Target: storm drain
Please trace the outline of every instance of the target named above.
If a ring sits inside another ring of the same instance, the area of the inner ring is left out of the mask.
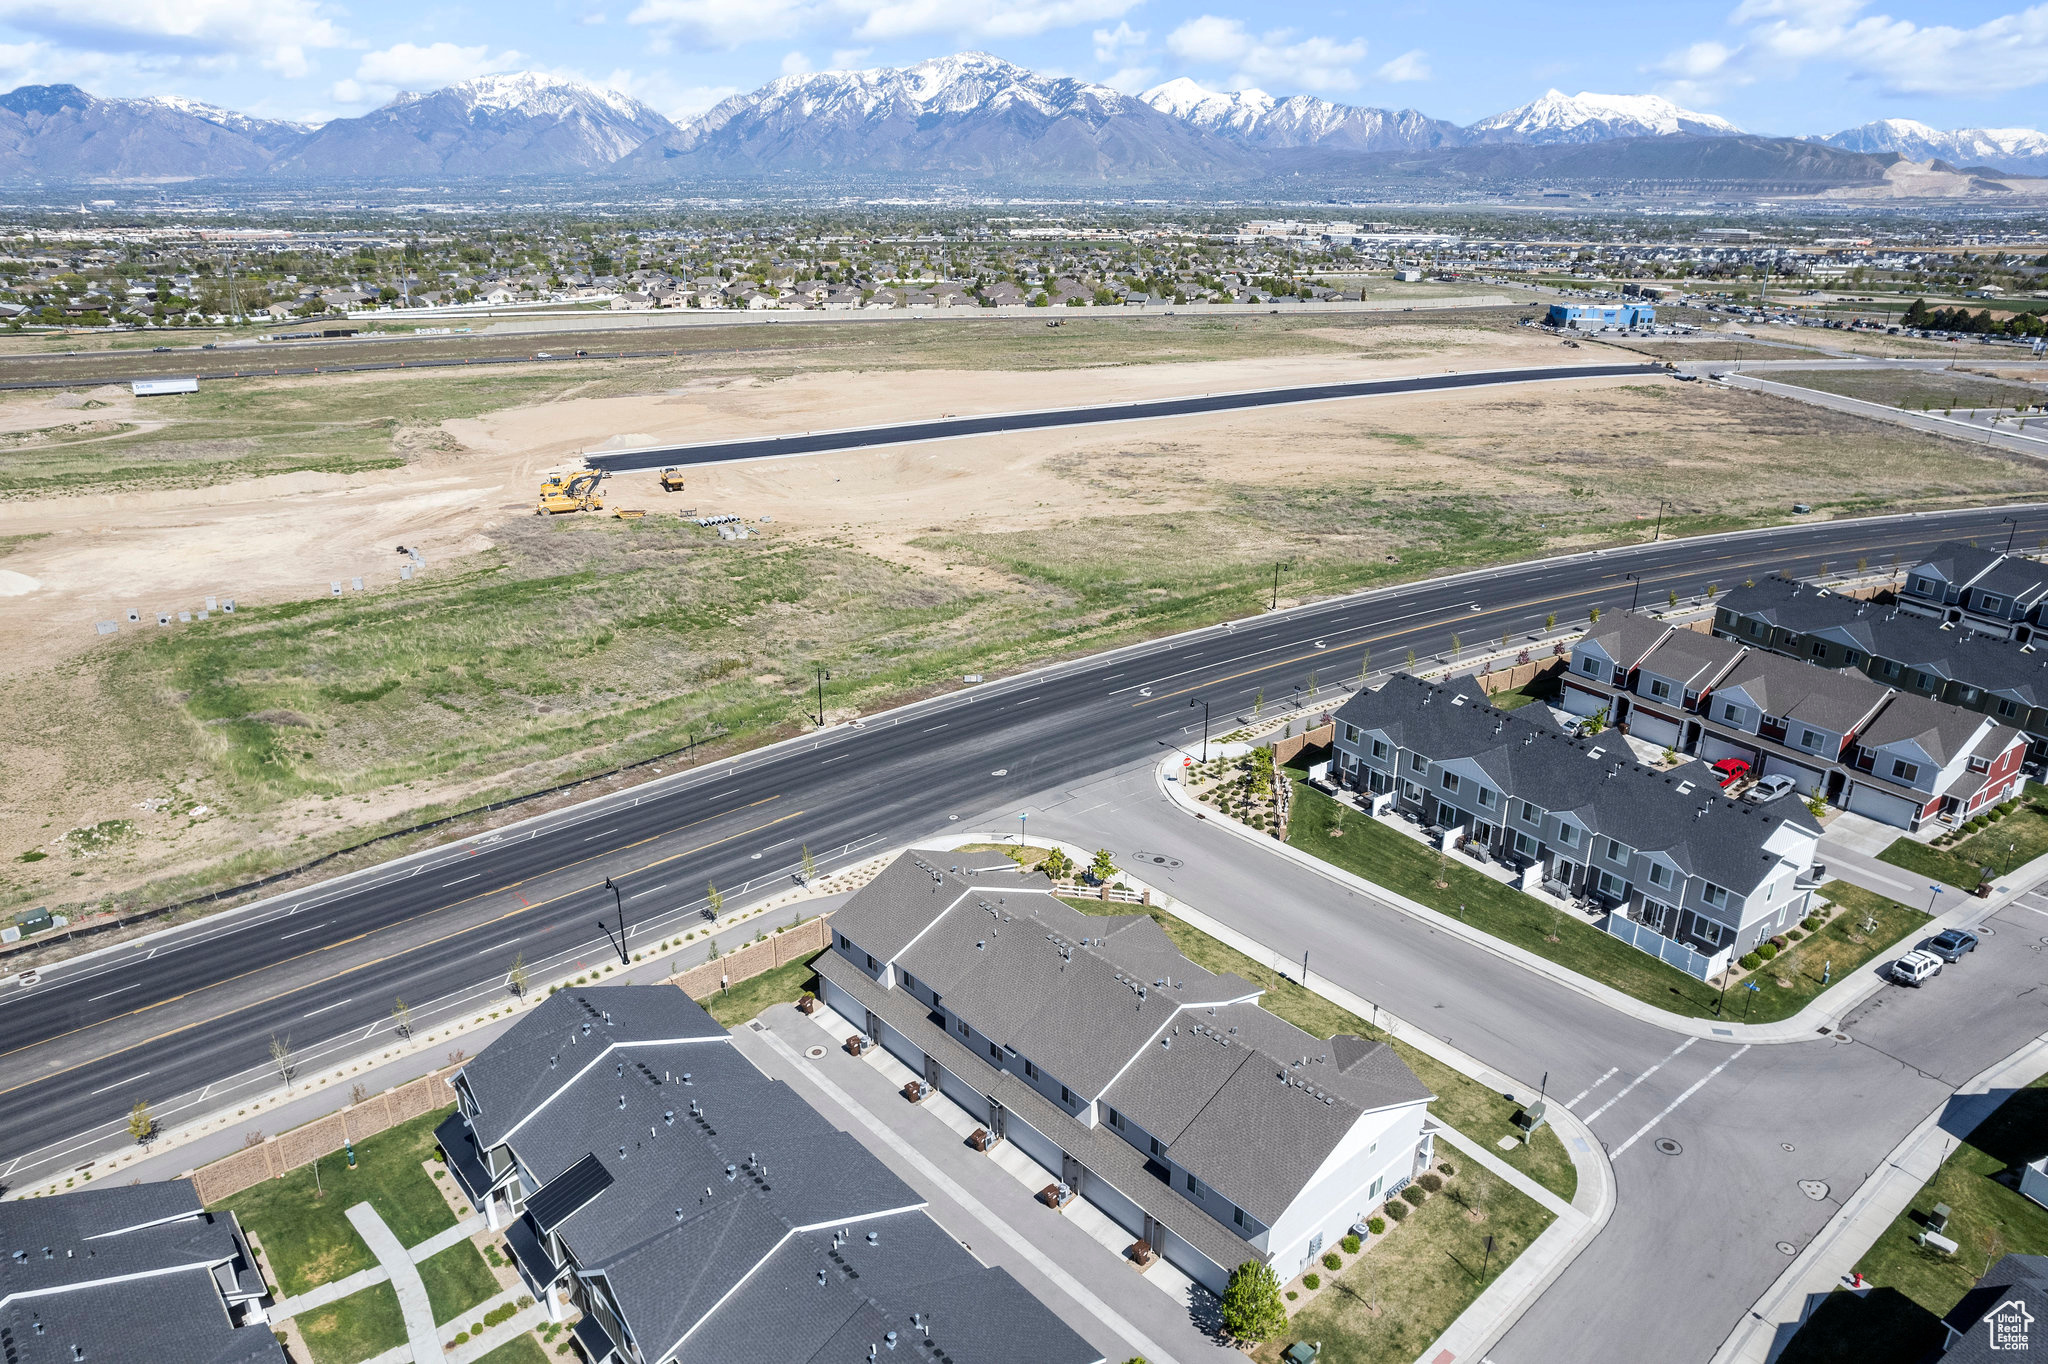
[[[827,1053],[827,1048],[815,1045],[808,1048],[806,1052],[807,1057],[814,1059],[822,1059]]]
[[[1680,1143],[1673,1139],[1667,1137],[1658,1139],[1653,1143],[1654,1149],[1666,1155],[1673,1156],[1680,1154],[1683,1148]]]
[[[1780,1253],[1788,1257],[1796,1255],[1797,1251],[1797,1247],[1792,1243],[1782,1240],[1776,1243],[1776,1247]]]

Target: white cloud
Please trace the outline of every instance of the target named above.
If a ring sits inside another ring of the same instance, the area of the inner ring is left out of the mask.
[[[190,60],[248,55],[287,78],[301,78],[311,69],[306,50],[337,47],[348,37],[316,0],[0,0],[0,18],[28,32],[45,34],[66,45],[89,52],[140,54],[168,58],[181,65]]]
[[[848,70],[861,69],[874,50],[870,47],[852,47],[837,49],[830,56],[830,70]]]
[[[1180,25],[1167,38],[1167,48],[1187,61],[1210,66],[1232,66],[1234,86],[1262,84],[1316,91],[1353,89],[1358,83],[1354,67],[1366,57],[1367,45],[1363,38],[1344,41],[1317,35],[1298,39],[1293,29],[1275,29],[1256,36],[1249,32],[1241,20],[1205,14]]]
[[[809,59],[802,51],[789,51],[780,61],[780,74],[786,76],[807,74],[815,68]]]
[[[1135,65],[1120,68],[1102,79],[1099,83],[1127,94],[1138,94],[1155,84],[1160,73],[1157,67],[1146,65]]]
[[[578,23],[583,26],[601,26],[607,23],[609,17],[603,10],[594,10],[585,13],[579,17]]]
[[[1121,63],[1144,53],[1149,33],[1132,29],[1127,21],[1120,21],[1115,29],[1096,29],[1092,34],[1096,62],[1107,64]]]
[[[1742,0],[1729,19],[1741,37],[1735,45],[1703,40],[1670,55],[1654,69],[1673,77],[1677,86],[1700,95],[1765,79],[1791,79],[1810,63],[1842,67],[1851,78],[1871,82],[1885,93],[1967,97],[2021,89],[2048,82],[2048,3],[2000,15],[1974,26],[1924,25],[1882,13],[1867,13],[1870,0]]]
[[[969,39],[996,39],[1035,36],[1055,29],[1113,20],[1129,12],[1141,0],[640,0],[628,21],[668,32],[682,32],[708,44],[730,47],[753,41],[842,33],[862,41],[948,34]]]
[[[443,41],[423,47],[406,42],[362,56],[353,78],[364,85],[417,90],[431,90],[483,75],[517,69],[526,60],[516,50],[491,54],[487,45],[461,46]]]
[[[1432,73],[1425,54],[1420,48],[1404,53],[1381,65],[1374,73],[1377,79],[1388,82],[1413,82],[1430,80]]]
[[[678,86],[665,71],[658,70],[648,75],[642,75],[628,68],[614,69],[602,82],[594,82],[626,94],[657,110],[676,123],[684,123],[726,99],[742,92],[737,85]]]

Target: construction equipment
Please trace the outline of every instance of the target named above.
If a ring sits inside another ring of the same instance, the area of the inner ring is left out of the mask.
[[[599,491],[605,472],[601,470],[577,474],[570,478],[555,493],[543,492],[536,505],[536,515],[549,515],[581,511],[602,511],[604,503]]]
[[[662,469],[659,480],[661,487],[665,490],[671,492],[678,492],[685,489],[685,480],[682,468],[673,466]]]
[[[620,508],[615,510],[613,514],[616,519],[625,520],[634,520],[643,519],[648,513],[643,509],[634,509]]]

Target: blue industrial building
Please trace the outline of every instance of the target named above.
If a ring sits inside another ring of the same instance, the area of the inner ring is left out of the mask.
[[[1624,302],[1611,304],[1550,304],[1546,321],[1551,327],[1581,330],[1597,330],[1604,327],[1626,328],[1652,325],[1655,320],[1655,307],[1644,303]]]

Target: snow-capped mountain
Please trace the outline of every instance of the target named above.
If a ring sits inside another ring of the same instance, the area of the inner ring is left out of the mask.
[[[316,124],[258,117],[178,96],[155,96],[110,102],[163,110],[192,117],[247,137],[272,150],[279,150],[316,130],[320,125]]]
[[[1910,119],[1884,119],[1811,140],[1841,149],[1869,153],[1894,152],[1916,161],[1940,159],[1958,167],[1988,165],[2003,170],[2038,173],[2048,172],[2048,134],[2025,128],[1940,130]]]
[[[272,161],[275,148],[249,130],[196,114],[181,101],[100,98],[69,84],[19,87],[0,96],[0,177],[9,180],[112,181],[166,181],[205,176],[233,176],[261,173]]]
[[[539,175],[592,170],[612,165],[647,141],[673,133],[674,125],[659,113],[622,93],[540,73],[526,72],[485,76],[427,93],[404,92],[368,115],[330,121],[303,139],[276,167],[277,173],[325,177]]]
[[[1655,95],[1611,95],[1583,92],[1573,97],[1553,88],[1532,102],[1478,121],[1466,130],[1474,142],[1584,143],[1620,138],[1676,135],[1727,136],[1740,134],[1742,130],[1725,118],[1689,111]]]
[[[621,163],[622,170],[652,175],[770,172],[905,172],[1087,181],[1194,174],[1241,168],[1246,156],[1239,148],[1109,87],[1077,79],[1044,77],[985,53],[969,52],[903,67],[792,75],[723,102],[659,143],[645,146]]]
[[[1309,96],[1295,96],[1281,101],[1258,89],[1213,93],[1190,79],[1180,78],[1148,90],[1140,97],[1150,106],[1207,132],[1232,137],[1253,146],[1269,148],[1327,147],[1361,151],[1425,149],[1462,143],[1464,134],[1456,126],[1411,110],[1397,111],[1339,104]]]

